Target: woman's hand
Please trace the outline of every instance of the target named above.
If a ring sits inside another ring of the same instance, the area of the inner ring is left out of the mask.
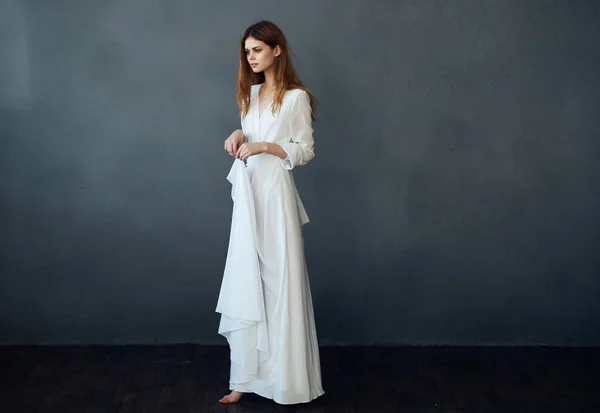
[[[239,149],[241,145],[245,142],[245,138],[243,134],[242,130],[238,129],[231,134],[225,141],[224,148],[231,156],[235,156]]]
[[[248,157],[262,153],[266,151],[265,144],[263,143],[243,143],[239,148],[235,156],[239,159],[244,160],[248,159]]]

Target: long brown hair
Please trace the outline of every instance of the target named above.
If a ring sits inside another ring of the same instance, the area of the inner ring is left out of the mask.
[[[246,56],[245,47],[245,42],[248,37],[252,37],[264,43],[273,48],[279,46],[281,50],[280,55],[276,57],[274,62],[276,89],[273,99],[272,112],[275,113],[280,110],[283,100],[284,95],[287,90],[301,89],[307,92],[310,98],[311,114],[312,119],[316,120],[316,106],[317,102],[310,90],[303,85],[298,76],[293,66],[289,52],[289,47],[286,39],[281,30],[274,23],[267,21],[261,21],[252,25],[245,30],[240,43],[240,63],[238,77],[237,96],[237,100],[241,116],[245,117],[249,111],[251,88],[252,85],[264,83],[265,79],[264,72],[254,73],[249,64]]]

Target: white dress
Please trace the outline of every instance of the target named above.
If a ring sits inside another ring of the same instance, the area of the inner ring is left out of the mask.
[[[280,112],[272,115],[271,104],[258,113],[258,92],[261,85],[253,85],[248,115],[242,119],[242,129],[249,142],[269,142],[279,144],[288,154],[286,160],[266,153],[248,157],[247,165],[236,159],[227,178],[231,183],[234,204],[229,248],[216,311],[222,313],[218,333],[227,338],[231,351],[230,390],[255,393],[281,404],[307,403],[323,394],[319,353],[310,287],[304,253],[302,227],[309,220],[293,180],[292,169],[297,166],[304,165],[314,157],[314,146],[309,95],[300,89],[286,91]]]

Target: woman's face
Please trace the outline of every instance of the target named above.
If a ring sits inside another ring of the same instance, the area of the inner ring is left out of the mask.
[[[280,53],[279,47],[272,48],[263,42],[249,36],[245,41],[245,46],[246,58],[254,73],[264,72],[272,66],[276,58]]]

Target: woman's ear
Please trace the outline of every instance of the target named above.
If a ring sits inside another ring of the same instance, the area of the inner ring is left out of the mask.
[[[281,54],[281,49],[279,45],[277,45],[274,50],[274,56],[277,57]]]

